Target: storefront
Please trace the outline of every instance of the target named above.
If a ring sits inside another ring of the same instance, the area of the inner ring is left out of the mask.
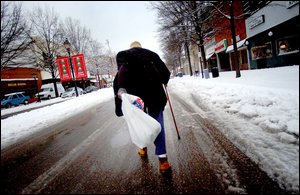
[[[247,53],[246,39],[244,39],[239,41],[238,41],[236,45],[237,45],[237,52],[239,67],[240,70],[247,70],[249,69]],[[231,45],[226,49],[226,53],[229,53],[230,57],[231,70],[236,70],[237,65],[235,64],[234,59],[234,50],[233,45]]]
[[[221,72],[222,71],[229,71],[231,70],[229,58],[229,54],[225,52],[228,46],[228,42],[227,39],[224,39],[215,44],[215,48],[216,58],[218,66]]]
[[[246,21],[247,33],[248,38],[246,42],[248,46],[250,65],[250,69],[255,69],[275,67],[283,66],[296,65],[300,65],[299,58],[299,3],[290,4],[289,2],[279,2],[283,5],[279,6],[276,4],[267,6]]]
[[[215,67],[219,67],[217,65],[217,61],[215,51],[215,40],[214,38],[208,42],[204,47],[206,56],[205,56],[207,63],[207,67],[209,71],[210,73],[211,71],[211,69]]]
[[[299,25],[298,20],[299,22],[299,16],[298,16],[286,22],[275,27],[271,28],[264,32],[259,34],[248,40],[250,44],[249,45],[250,52],[251,68],[265,68],[282,66],[295,65],[299,65]]]
[[[23,92],[31,97],[32,97],[37,93],[40,88],[42,84],[41,79],[41,71],[35,68],[26,68],[18,67],[16,68],[8,68],[4,70],[1,71],[1,86],[0,91],[1,99],[3,98],[5,94],[16,92]]]

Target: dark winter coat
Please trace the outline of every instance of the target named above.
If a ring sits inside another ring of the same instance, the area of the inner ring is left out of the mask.
[[[157,54],[147,49],[141,48],[131,48],[131,49],[119,52],[116,57],[118,68],[118,72],[115,78],[114,83],[114,87],[116,111],[116,116],[122,116],[121,105],[121,100],[117,97],[117,93],[119,88],[125,88],[128,94],[135,95],[139,97],[144,101],[145,107],[158,108],[163,110],[167,102],[167,98],[164,90],[163,85],[168,83],[170,76],[170,72],[163,62]]]

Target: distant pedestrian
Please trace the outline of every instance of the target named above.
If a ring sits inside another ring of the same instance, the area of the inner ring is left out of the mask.
[[[118,72],[114,81],[114,88],[116,108],[116,116],[122,116],[121,103],[121,97],[122,93],[126,93],[138,96],[144,101],[145,111],[147,113],[159,122],[161,126],[161,131],[154,142],[155,146],[155,153],[158,157],[159,161],[159,169],[162,174],[171,170],[171,167],[168,161],[166,147],[163,112],[167,102],[167,98],[164,90],[163,85],[167,85],[170,77],[170,72],[159,56],[159,55],[154,52],[144,48],[142,48],[140,43],[136,41],[130,44],[130,49],[119,52],[116,57],[118,68]],[[142,158],[147,158],[147,148],[139,148],[138,153]]]

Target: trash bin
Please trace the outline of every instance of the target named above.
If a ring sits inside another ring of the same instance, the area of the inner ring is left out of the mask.
[[[182,74],[184,73],[180,72],[176,74],[176,76],[181,77],[184,75]]]
[[[213,77],[218,77],[219,75],[218,67],[213,67],[211,71],[212,71],[212,77],[215,78]]]
[[[208,69],[204,69],[204,78],[207,79],[209,78],[209,70]]]

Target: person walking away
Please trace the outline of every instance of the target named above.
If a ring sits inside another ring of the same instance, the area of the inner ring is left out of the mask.
[[[161,126],[161,130],[154,142],[155,148],[155,153],[158,157],[159,163],[159,169],[161,173],[165,173],[171,170],[171,167],[168,161],[166,147],[163,112],[167,102],[167,98],[163,86],[164,85],[166,86],[170,78],[170,72],[159,56],[159,55],[152,51],[141,47],[141,44],[137,41],[135,41],[130,44],[130,49],[118,52],[116,59],[118,67],[118,72],[114,80],[115,106],[115,111],[117,116],[122,116],[121,103],[121,95],[124,93],[135,95],[141,98],[144,102],[145,112],[159,122]],[[142,158],[147,158],[147,148],[139,148],[138,153]]]

